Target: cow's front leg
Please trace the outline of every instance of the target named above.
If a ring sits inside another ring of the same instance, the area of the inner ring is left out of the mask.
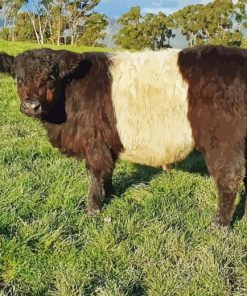
[[[100,211],[103,205],[103,201],[108,199],[113,193],[112,176],[113,169],[115,164],[115,160],[113,158],[111,153],[106,149],[99,149],[95,155],[90,154],[87,158],[86,162],[90,180],[89,181],[88,207],[88,214],[92,215]]]
[[[89,184],[88,205],[88,213],[89,215],[93,215],[99,212],[102,208],[103,202],[104,200],[108,200],[113,193],[114,189],[113,190],[112,180],[111,176],[106,178],[104,178],[101,176],[92,172],[89,172],[90,178]]]
[[[88,204],[88,214],[92,215],[100,211],[102,207],[102,202],[105,195],[104,182],[103,178],[92,172],[89,172],[89,178],[90,176],[89,185]]]

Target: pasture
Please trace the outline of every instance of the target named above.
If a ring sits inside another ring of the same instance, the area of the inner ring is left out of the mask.
[[[114,175],[115,197],[96,218],[86,216],[86,199],[88,187],[86,172],[83,162],[63,156],[49,144],[44,130],[37,121],[20,114],[15,82],[9,77],[0,75],[0,258],[0,295],[41,296],[80,296],[84,295],[115,296],[213,295],[247,295],[247,223],[242,217],[242,200],[244,196],[243,185],[239,193],[233,230],[219,229],[210,226],[216,206],[216,191],[212,179],[208,176],[203,159],[197,151],[182,163],[175,165],[168,171],[141,166],[119,160]],[[38,45],[19,43],[11,43],[0,41],[0,51],[15,54]],[[78,51],[95,49],[62,47]]]

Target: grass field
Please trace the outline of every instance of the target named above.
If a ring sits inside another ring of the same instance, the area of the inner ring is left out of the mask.
[[[247,295],[247,223],[241,218],[241,208],[239,207],[233,230],[216,229],[210,225],[217,203],[214,183],[207,174],[204,162],[199,154],[195,153],[182,163],[174,165],[170,172],[140,166],[125,162],[118,162],[114,177],[114,183],[116,190],[116,196],[111,203],[105,206],[101,214],[94,218],[90,218],[85,214],[88,185],[84,164],[73,159],[66,158],[50,145],[46,138],[45,132],[39,123],[20,114],[14,80],[1,74],[0,79],[0,244],[0,295],[74,296],[85,295],[116,296],[139,296],[143,295],[156,296],[176,295],[181,296],[199,296],[210,295],[214,296]],[[35,47],[30,44],[0,42],[0,49],[12,53],[18,53],[25,49]],[[245,194],[242,187],[238,200]],[[75,48],[78,52],[83,49]]]

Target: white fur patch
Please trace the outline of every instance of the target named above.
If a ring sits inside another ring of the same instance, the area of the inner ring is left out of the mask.
[[[194,147],[194,141],[192,137],[192,131],[187,117],[188,107],[187,95],[188,85],[183,81],[177,65],[178,50],[171,49],[157,52],[148,51],[136,53],[125,52],[116,54],[112,56],[112,65],[110,70],[113,78],[112,91],[112,99],[116,117],[117,125],[117,129],[122,143],[124,147],[124,151],[120,154],[120,158],[138,163],[154,166],[165,166],[186,157]]]

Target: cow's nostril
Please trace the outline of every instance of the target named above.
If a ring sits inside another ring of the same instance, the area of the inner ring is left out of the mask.
[[[40,107],[40,103],[39,102],[35,100],[36,101],[30,101],[30,107],[35,111]]]
[[[39,113],[41,110],[41,106],[39,101],[35,100],[27,100],[22,103],[22,110],[26,113]]]

